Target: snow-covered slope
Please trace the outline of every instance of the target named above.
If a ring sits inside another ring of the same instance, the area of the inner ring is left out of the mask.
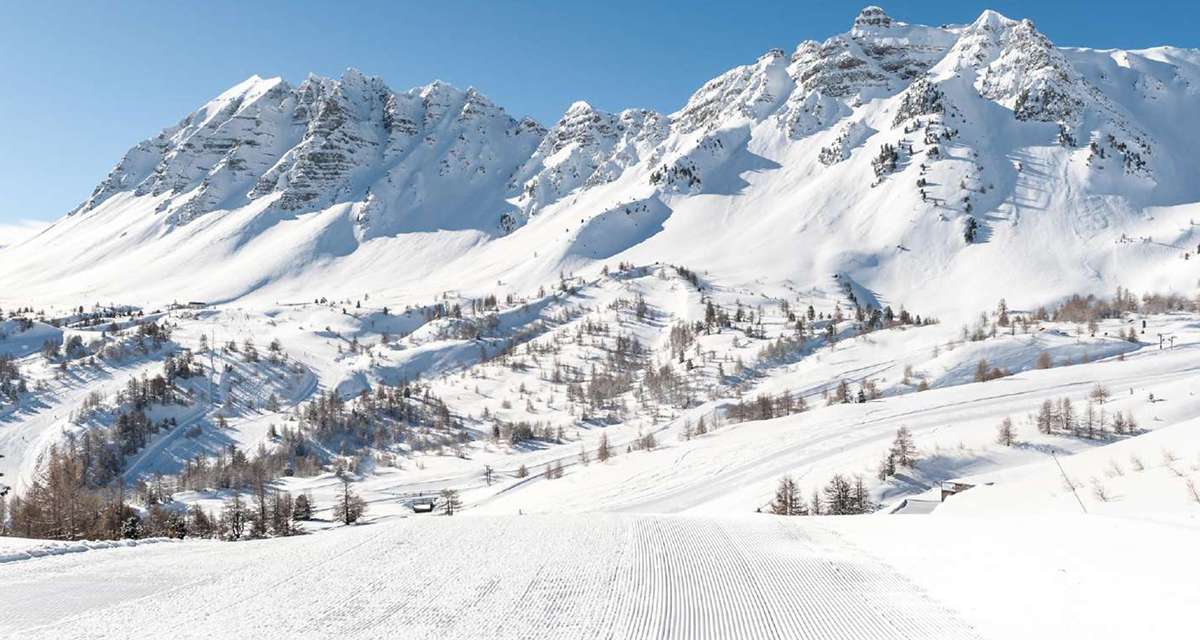
[[[0,635],[27,638],[119,638],[136,629],[146,636],[191,638],[248,635],[258,638],[320,637],[491,638],[782,638],[980,639],[966,623],[899,574],[822,527],[766,517],[721,521],[663,517],[566,517],[412,519],[258,544],[189,543],[98,551],[0,564],[0,578],[20,588],[21,597],[0,602]]]
[[[41,234],[0,252],[0,296],[9,301],[114,297],[137,302],[313,299],[317,295],[384,294],[409,303],[452,289],[472,296],[501,287],[526,294],[568,272],[591,273],[614,261],[680,263],[736,281],[819,286],[842,273],[884,302],[905,302],[945,316],[1007,299],[1020,308],[1079,291],[1108,291],[1119,284],[1139,290],[1190,290],[1197,278],[1195,218],[1200,214],[1200,184],[1189,178],[1191,152],[1200,142],[1200,52],[1164,47],[1138,51],[1058,49],[1031,23],[986,11],[970,25],[931,27],[907,24],[868,6],[844,34],[799,44],[791,54],[775,49],[706,83],[673,115],[635,109],[612,115],[577,102],[550,128],[514,118],[473,89],[462,91],[439,82],[400,93],[352,69],[337,79],[310,77],[297,86],[253,76],[129,152],[83,204]]]
[[[0,600],[0,635],[24,638],[126,638],[134,628],[146,636],[185,638],[231,637],[584,638],[925,639],[1190,638],[1200,594],[1193,586],[1200,559],[1191,549],[1197,530],[1126,519],[1050,518],[777,518],[766,515],[719,519],[672,516],[588,516],[480,518],[413,518],[271,541],[228,543],[206,540],[84,551],[91,545],[24,540],[0,541],[0,575],[15,596]]]

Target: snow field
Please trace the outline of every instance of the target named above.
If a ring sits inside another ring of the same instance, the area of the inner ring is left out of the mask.
[[[528,516],[505,518],[413,518],[264,543],[187,542],[171,546],[171,553],[148,548],[133,556],[120,551],[87,561],[48,557],[0,568],[0,580],[26,596],[18,603],[0,602],[0,619],[22,638],[124,638],[132,628],[149,636],[208,637],[240,633],[262,638],[309,636],[440,638],[974,638],[973,630],[904,577],[848,544],[816,521],[782,521],[767,517],[730,519],[600,516],[553,518]],[[125,587],[127,582],[173,587],[157,590]],[[57,585],[57,605],[38,604]],[[96,591],[97,581],[110,581],[123,588]]]
[[[232,544],[198,541],[169,545],[0,544],[0,634],[23,638],[297,636],[488,638],[1174,638],[1195,627],[1200,460],[1200,322],[1184,313],[1102,322],[1097,336],[1067,322],[969,343],[962,336],[1003,297],[1017,310],[1116,288],[1194,295],[1200,184],[1191,179],[1200,56],[1184,50],[1110,51],[1055,48],[1028,24],[986,12],[973,24],[933,28],[893,22],[877,9],[863,12],[851,33],[767,55],[707,82],[677,114],[604,114],[577,103],[553,130],[510,118],[480,95],[436,83],[401,94],[351,69],[339,80],[312,77],[299,89],[253,77],[129,154],[87,204],[35,237],[0,251],[0,302],[6,307],[113,299],[149,310],[191,299],[209,308],[165,315],[179,326],[172,346],[281,339],[294,368],[245,363],[232,352],[217,360],[219,409],[199,400],[208,380],[189,382],[189,404],[151,409],[180,423],[122,460],[127,480],[176,471],[192,456],[276,446],[266,435],[319,393],[354,394],[418,377],[451,411],[448,423],[362,453],[354,487],[371,506],[360,526],[338,527],[327,518],[339,480],[332,474],[274,479],[271,488],[312,492],[318,505],[307,536]],[[130,379],[158,373],[165,351],[92,365],[43,359],[41,342],[98,332],[0,321],[0,354],[15,356],[35,389],[0,414],[0,472],[19,489],[30,482],[46,450],[72,433],[109,426],[111,413],[73,423],[70,416],[92,392],[112,399]],[[937,482],[959,476],[983,484],[938,505],[929,518],[774,518],[760,515],[781,476],[795,476],[806,496],[834,474],[862,475],[882,503],[937,491]],[[850,320],[793,348],[771,342],[794,332],[781,305],[854,315],[843,285],[861,302],[943,319],[945,324],[856,335]],[[1134,414],[1145,433],[1132,437],[1037,433],[1028,417],[1046,399],[1083,403],[1098,383],[1112,393],[1102,410]],[[570,383],[607,363],[618,337],[636,337],[647,351],[621,392],[584,409]],[[686,440],[683,426],[707,417],[710,430],[734,404],[784,392],[805,398],[809,412],[732,424]],[[704,296],[758,319],[676,346],[676,326],[704,319]],[[457,518],[405,517],[404,493],[458,488],[468,506]],[[921,462],[877,484],[872,477],[897,428],[911,429]],[[640,385],[661,366],[684,381],[683,398],[648,403]],[[493,317],[432,317],[429,310],[493,296],[504,301]],[[513,445],[490,436],[501,420],[562,429]],[[879,389],[868,402],[828,405],[825,395],[842,383]],[[230,491],[178,492],[175,504],[218,508]],[[604,435],[618,455],[605,463],[580,460]],[[996,425],[1009,416],[1019,432],[1014,447],[995,444]],[[975,383],[980,361],[1012,375]],[[347,443],[313,443],[332,462]],[[652,452],[629,446],[647,432],[659,438]],[[538,477],[554,463],[569,466],[563,479]],[[1137,344],[1116,334],[1148,322]],[[1178,339],[1159,351],[1157,334]],[[1042,352],[1057,366],[1037,368]]]
[[[1200,556],[1193,551],[1200,528],[1200,519],[1194,509],[1191,516],[1157,523],[1153,515],[1128,516],[1082,515],[1075,511],[1025,513],[1003,510],[988,515],[983,508],[967,516],[935,513],[931,516],[840,518],[836,529],[859,547],[865,548],[957,613],[983,637],[999,640],[1012,638],[1049,639],[1057,638],[1186,640],[1195,636],[1195,613],[1200,607],[1200,594],[1194,579],[1200,569]],[[954,497],[949,503],[970,500],[976,488]],[[1029,496],[1024,490],[1011,493],[1014,506]]]

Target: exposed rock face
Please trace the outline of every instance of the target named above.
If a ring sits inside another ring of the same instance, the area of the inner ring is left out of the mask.
[[[338,202],[366,201],[381,173],[389,180],[417,173],[469,179],[476,174],[509,176],[546,134],[533,120],[516,121],[473,89],[462,91],[440,82],[397,94],[379,80],[350,69],[338,80],[311,76],[294,89],[279,79],[252,78],[218,97],[180,123],[132,149],[84,204],[73,213],[87,212],[116,193],[131,190],[136,195],[165,196],[158,209],[170,212],[169,221],[180,225],[211,211],[240,206],[261,198],[270,198],[273,205],[284,211],[312,210]]]
[[[861,10],[854,22],[854,28],[871,27],[887,27],[891,25],[891,18],[885,13],[883,9],[877,6],[869,6]]]
[[[224,188],[253,185],[256,177],[272,165],[271,152],[288,133],[287,128],[293,101],[289,88],[279,80],[265,80],[254,76],[218,97],[174,126],[132,148],[93,193],[75,212],[87,211],[118,192],[132,191],[134,195],[171,196],[162,206],[187,205],[186,210],[200,213],[207,209],[200,203],[221,204]]]
[[[1090,148],[1089,167],[1098,172],[1115,156],[1125,174],[1153,179],[1154,138],[1120,102],[1111,98],[1027,20],[1012,20],[988,10],[970,25],[934,27],[905,24],[872,5],[857,14],[849,31],[821,42],[803,41],[790,56],[777,49],[704,83],[678,112],[668,116],[642,109],[610,114],[579,101],[548,131],[530,119],[516,120],[473,89],[462,91],[438,81],[403,93],[351,69],[338,79],[310,77],[294,88],[279,79],[249,78],[155,137],[134,146],[74,214],[86,213],[118,193],[155,197],[155,208],[169,225],[181,225],[206,214],[259,202],[284,213],[318,210],[343,202],[353,205],[357,223],[367,236],[418,230],[473,228],[492,234],[508,234],[567,195],[612,184],[633,170],[641,174],[636,183],[671,193],[695,194],[706,189],[706,179],[748,145],[755,127],[774,126],[792,141],[831,131],[814,153],[822,165],[840,164],[882,128],[922,128],[922,118],[938,118],[962,98],[962,90],[1009,111],[1017,122],[1058,124],[1057,141],[1071,148]],[[886,125],[848,118],[869,102],[895,99]],[[1169,85],[1156,75],[1134,84],[1165,96]],[[948,126],[938,136],[955,135]]]
[[[1123,159],[1123,167],[1129,175],[1151,176],[1147,158],[1152,154],[1150,136],[1132,122],[1118,105],[1074,67],[1062,50],[1057,48],[1027,20],[1012,20],[992,11],[985,11],[977,20],[963,30],[953,49],[947,56],[947,63],[962,71],[973,73],[976,79],[974,84],[979,96],[1011,109],[1015,118],[1024,121],[1058,123],[1060,128],[1059,142],[1071,146],[1087,139],[1106,141]],[[1079,130],[1089,121],[1096,127],[1090,131]]]
[[[760,120],[770,113],[792,90],[793,84],[786,72],[786,59],[782,50],[773,50],[760,57],[756,63],[735,68],[710,81],[693,94],[684,108],[672,116],[674,130],[684,134],[699,131],[711,131],[734,120]]]
[[[504,287],[533,291],[564,274],[599,270],[601,260],[683,264],[729,278],[762,277],[805,287],[840,272],[894,300],[912,299],[936,309],[946,290],[990,306],[1006,284],[1040,280],[1055,295],[1125,287],[1182,289],[1195,283],[1194,260],[1167,259],[1171,247],[1193,247],[1189,220],[1200,193],[1190,158],[1200,143],[1200,52],[1164,47],[1139,52],[1058,48],[1029,22],[986,12],[967,25],[915,26],[868,6],[839,35],[764,54],[703,83],[676,112],[605,111],[580,101],[548,127],[512,116],[478,92],[436,82],[402,92],[352,70],[337,78],[311,77],[294,86],[253,76],[130,151],[77,210],[37,235],[0,251],[0,291],[32,291],[44,295],[142,295],[146,300],[188,295],[207,300],[311,298],[307,289],[408,291]],[[1152,236],[1156,251],[1122,252],[1124,238]],[[127,277],[152,262],[162,274],[153,279]],[[995,268],[1014,275],[997,280]]]
[[[584,102],[576,102],[549,131],[533,154],[509,183],[510,191],[517,193],[516,200],[523,214],[528,215],[578,188],[596,186],[614,180],[627,168],[637,163],[665,139],[669,131],[666,118],[656,112],[645,110],[628,110],[616,115],[599,111]]]

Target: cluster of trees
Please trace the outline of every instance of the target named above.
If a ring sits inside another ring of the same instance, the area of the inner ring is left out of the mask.
[[[974,381],[979,382],[984,382],[1009,376],[1010,374],[1006,369],[989,365],[986,359],[981,358],[977,364],[974,376]]]
[[[1200,312],[1200,298],[1190,298],[1174,293],[1163,294],[1149,293],[1139,296],[1126,288],[1118,287],[1111,299],[1093,295],[1074,295],[1048,309],[1044,306],[1037,309],[1032,316],[1036,320],[1052,320],[1060,322],[1088,323],[1096,320],[1121,318],[1125,313],[1157,314],[1181,311]]]
[[[664,164],[652,171],[649,180],[650,184],[671,186],[682,185],[689,189],[697,187],[701,184],[701,178],[699,170],[693,161],[687,158],[680,158],[669,166]]]
[[[20,395],[28,391],[28,385],[20,370],[18,363],[8,354],[0,353],[0,404],[6,401],[14,404],[18,400]]]
[[[1200,297],[1193,300],[1177,294],[1146,294],[1139,297],[1127,289],[1118,287],[1113,298],[1074,295],[1053,306],[1042,306],[1031,312],[1015,313],[1009,309],[1005,300],[1001,299],[994,311],[981,313],[978,322],[972,327],[962,326],[963,341],[981,341],[1005,331],[1015,334],[1018,329],[1027,334],[1041,322],[1068,322],[1077,324],[1079,334],[1087,333],[1095,337],[1100,330],[1099,322],[1106,319],[1119,319],[1130,313],[1151,314],[1182,311],[1200,312]],[[979,382],[1009,375],[1004,369],[989,367],[985,361],[980,361],[974,377]],[[1117,337],[1133,343],[1140,342],[1138,327],[1131,323],[1117,331]],[[1048,369],[1055,365],[1049,352],[1041,352],[1034,365],[1039,369]]]
[[[548,464],[543,474],[543,477],[548,480],[560,479],[563,475],[563,465],[561,461],[555,461]]]
[[[0,498],[0,533],[29,537],[70,540],[158,537],[199,537],[232,540],[294,535],[300,532],[299,522],[311,519],[315,505],[311,495],[296,495],[271,487],[268,479],[270,462],[261,454],[251,462],[231,451],[232,467],[239,468],[245,475],[218,512],[207,511],[197,504],[187,507],[172,501],[171,479],[158,478],[152,483],[142,483],[135,495],[127,495],[122,482],[103,489],[94,488],[88,478],[82,453],[69,443],[64,449],[53,445],[45,463],[28,491],[5,502]],[[333,503],[334,520],[351,525],[366,514],[367,504],[351,489],[349,477],[341,476],[344,485]],[[184,489],[188,483],[179,483],[173,488]],[[135,500],[141,503],[140,509],[132,505]],[[184,475],[194,482],[196,475]]]
[[[895,171],[899,158],[899,154],[895,146],[889,143],[884,143],[881,147],[878,155],[871,162],[876,178],[882,178]]]
[[[667,363],[657,367],[647,367],[643,378],[640,396],[648,394],[650,398],[660,404],[682,407],[691,406],[693,399],[693,391],[686,376],[679,374],[671,364]]]
[[[673,266],[675,273],[694,287],[699,290],[702,290],[701,281],[697,273],[682,266]]]
[[[1035,425],[1039,432],[1046,434],[1068,433],[1077,437],[1096,438],[1106,437],[1110,433],[1118,435],[1127,435],[1139,433],[1140,428],[1132,412],[1125,413],[1118,410],[1109,415],[1103,405],[1109,394],[1106,388],[1098,384],[1093,389],[1082,410],[1078,410],[1069,398],[1064,397],[1056,401],[1047,399],[1043,402],[1033,419]]]
[[[200,491],[211,489],[229,490],[250,487],[284,476],[312,476],[321,472],[322,462],[315,448],[296,429],[271,427],[275,432],[276,445],[268,450],[262,443],[251,456],[232,443],[211,457],[199,455],[184,462],[182,470],[174,477],[179,489]]]
[[[64,447],[52,446],[44,464],[26,492],[7,501],[0,499],[0,532],[25,537],[69,540],[191,536],[235,540],[245,538],[294,535],[299,532],[297,522],[312,518],[313,500],[307,494],[294,497],[288,492],[272,488],[261,470],[248,480],[248,499],[239,488],[225,503],[219,513],[207,511],[197,504],[187,507],[173,502],[169,479],[158,478],[150,483],[142,483],[133,495],[126,494],[124,482],[117,482],[104,489],[96,488],[89,477],[84,452],[69,441]],[[355,506],[351,522],[365,513],[365,505],[351,501]]]
[[[241,517],[237,508],[226,509],[228,516],[214,517],[205,513],[180,514],[159,505],[170,500],[169,492],[157,491],[146,495],[144,512],[129,513],[115,505],[113,492],[123,492],[123,481],[118,479],[127,456],[143,448],[158,430],[176,427],[174,419],[151,420],[146,413],[152,406],[185,402],[188,396],[174,383],[202,372],[187,351],[166,357],[162,374],[152,377],[132,378],[116,396],[110,427],[99,427],[68,435],[65,444],[54,449],[41,474],[25,495],[14,497],[12,515],[25,531],[38,531],[49,537],[70,537],[83,530],[94,536],[172,535],[179,530],[191,531],[193,526],[202,535],[241,537],[243,522],[250,526],[250,535],[284,535],[284,528],[265,524],[266,505],[277,498],[276,510],[292,504],[290,496],[279,495],[269,500],[265,488],[272,478],[298,473],[315,475],[321,468],[320,460],[298,429],[283,428],[282,434],[272,426],[272,435],[279,445],[268,452],[262,445],[252,460],[234,445],[210,458],[199,456],[184,463],[184,470],[169,483],[178,489],[251,489],[257,497],[258,516]],[[92,392],[73,419],[85,420],[105,410],[103,395]],[[78,512],[90,515],[69,519],[85,525],[61,526],[59,504],[73,504]],[[149,330],[144,336],[163,335]],[[128,522],[136,515],[137,523]]]
[[[586,407],[589,412],[612,411],[621,409],[623,404],[620,399],[634,387],[634,371],[627,366],[618,364],[602,369],[593,368],[591,373],[583,383],[577,382],[570,383],[567,388],[567,397],[569,401],[580,403]]]
[[[1072,322],[1086,326],[1086,332],[1094,337],[1099,331],[1099,321],[1106,318],[1120,317],[1123,309],[1129,306],[1127,290],[1118,289],[1118,296],[1127,302],[1116,305],[1092,296],[1084,297],[1074,296],[1051,310],[1043,306],[1032,312],[1015,313],[1009,310],[1005,300],[1001,299],[992,313],[981,313],[978,321],[973,328],[964,325],[962,329],[963,341],[981,341],[1006,331],[1014,336],[1019,328],[1023,334],[1027,334],[1040,323],[1049,321]],[[1139,341],[1138,333],[1132,325],[1127,330],[1123,328],[1118,331],[1118,337],[1135,343]],[[1052,367],[1048,354],[1043,353],[1039,358],[1039,369]],[[1182,298],[1172,297],[1173,305],[1187,301]],[[1135,299],[1131,304],[1135,311],[1138,306]],[[1081,335],[1085,329],[1082,325],[1078,330]],[[1160,297],[1150,297],[1155,301]]]
[[[156,421],[152,420],[140,409],[136,408],[118,413],[114,426],[109,430],[112,439],[110,443],[115,444],[118,452],[123,456],[132,454],[143,448],[148,442],[152,436],[162,430],[176,427],[175,417],[166,418]]]
[[[605,343],[603,363],[598,366],[594,364],[586,374],[582,368],[569,366],[555,361],[550,379],[552,383],[567,383],[567,396],[569,401],[582,404],[588,412],[612,411],[621,409],[620,398],[634,388],[635,376],[645,365],[647,358],[647,351],[638,338],[632,335],[617,335]],[[600,337],[607,336],[607,328],[597,323],[581,323],[580,331],[586,331],[587,335]]]
[[[34,323],[33,319],[23,314],[33,314],[32,307],[25,307],[10,312],[10,320],[16,328],[18,333],[22,333],[31,329]],[[9,336],[0,333],[0,339],[5,339]],[[0,310],[0,319],[3,319],[3,310]]]
[[[224,502],[221,511],[217,514],[204,511],[199,505],[194,505],[187,510],[186,530],[179,537],[187,536],[234,540],[292,536],[303,532],[298,523],[312,518],[313,502],[311,496],[303,494],[294,497],[288,492],[270,488],[264,483],[254,486],[248,501],[237,491]]]
[[[943,92],[926,78],[922,77],[915,80],[905,92],[893,120],[893,127],[897,127],[907,119],[923,115],[943,114],[945,110],[943,102],[945,96]],[[925,124],[919,118],[912,124],[911,131],[908,125],[905,129],[906,133],[920,129]]]
[[[807,503],[794,479],[786,476],[779,481],[774,498],[769,507],[770,512],[779,515],[852,515],[872,512],[878,507],[871,499],[862,477],[857,474],[851,477],[836,473],[821,490],[813,492]],[[918,461],[918,452],[913,442],[911,433],[907,427],[901,427],[897,431],[892,444],[878,468],[877,476],[880,481],[885,481],[896,473],[899,468],[912,468]]]
[[[969,244],[975,243],[979,234],[979,225],[977,221],[974,217],[967,217],[965,223],[963,233],[963,238],[966,243]],[[966,205],[969,213],[970,203],[968,201]]]
[[[82,305],[72,309],[70,315],[49,321],[56,326],[64,325],[76,328],[85,328],[99,326],[104,324],[115,325],[116,321],[124,317],[132,321],[145,316],[144,310],[125,305],[111,306],[95,305],[91,311],[86,311]]]
[[[316,399],[304,405],[299,411],[299,430],[308,437],[346,451],[357,451],[368,447],[383,448],[393,444],[405,443],[418,450],[429,447],[466,442],[470,437],[460,418],[454,416],[443,401],[432,394],[428,386],[412,383],[394,385],[378,384],[374,391],[364,390],[352,400],[346,401],[334,390],[319,394]]]
[[[880,481],[885,481],[896,474],[900,468],[913,468],[918,460],[918,453],[913,441],[910,430],[906,427],[900,427],[897,431],[892,444],[879,465],[877,471],[877,476]]]
[[[117,394],[116,404],[134,410],[143,410],[155,405],[187,404],[186,393],[177,387],[175,383],[177,379],[189,377],[193,374],[191,367],[186,364],[188,360],[183,360],[185,375],[181,375],[174,358],[168,358],[164,363],[164,372],[149,379],[144,375],[140,378],[130,378],[125,388]]]
[[[573,341],[578,346],[594,348],[598,353],[581,357],[590,367],[569,364],[557,359],[562,342],[573,338],[569,334],[553,333],[545,340],[531,340],[525,344],[523,359],[511,350],[495,357],[518,372],[537,367],[546,383],[566,385],[567,402],[580,406],[579,415],[605,413],[609,422],[620,421],[631,405],[639,407],[662,406],[689,407],[703,390],[701,375],[693,375],[692,370],[716,362],[717,382],[728,383],[726,362],[718,360],[715,353],[701,351],[698,335],[733,329],[755,339],[766,339],[766,311],[739,303],[723,307],[707,296],[703,300],[705,311],[704,321],[679,322],[669,326],[664,337],[670,353],[662,360],[654,360],[636,336],[617,332],[604,320],[585,319],[574,324]],[[810,304],[805,312],[795,308],[786,300],[779,300],[780,310],[797,332],[793,335],[782,334],[761,348],[760,359],[781,360],[803,351],[807,339],[816,339],[819,322],[831,330],[847,318],[839,306],[833,314],[818,313]],[[890,307],[860,307],[849,286],[845,286],[862,332],[905,324],[929,324],[935,320],[924,320],[901,308],[898,314]],[[807,408],[803,400],[785,395],[779,398],[743,400],[730,411],[732,420],[764,419],[798,412]],[[497,421],[493,427],[493,437],[518,442],[525,439],[552,436],[547,424]],[[642,321],[652,312],[639,294],[632,299],[617,299],[608,308],[617,312],[617,324],[623,323],[622,315],[629,312]],[[837,402],[863,401],[881,396],[873,381],[864,381],[856,397],[843,383]],[[701,289],[700,276],[684,267],[673,266],[674,274]],[[733,373],[739,376],[744,368],[740,355]],[[513,402],[506,399],[501,408],[512,409]],[[535,411],[531,397],[526,403],[529,412]],[[544,364],[546,356],[553,358],[552,365]],[[724,361],[734,362],[728,354]],[[492,417],[485,411],[484,419]]]
[[[862,477],[858,475],[849,478],[841,474],[835,474],[822,489],[813,491],[810,499],[806,501],[797,483],[789,475],[780,479],[773,499],[768,508],[769,512],[776,515],[793,516],[818,515],[852,515],[870,513],[878,507],[872,500]]]
[[[730,422],[737,423],[755,420],[766,420],[804,412],[809,408],[803,396],[793,396],[790,391],[785,390],[773,397],[768,394],[761,394],[750,400],[741,399],[727,408],[725,416]]]
[[[445,404],[418,385],[383,386],[347,402],[335,394],[325,394],[296,412],[296,427],[271,428],[271,437],[278,445],[268,450],[261,445],[253,457],[233,445],[211,457],[199,456],[186,462],[182,471],[167,482],[174,490],[232,490],[236,494],[219,514],[169,508],[170,492],[147,494],[142,510],[127,506],[120,475],[125,457],[141,449],[158,430],[175,426],[173,419],[153,421],[146,415],[152,406],[187,402],[188,394],[175,383],[204,372],[188,351],[167,356],[160,376],[134,378],[114,397],[114,408],[106,410],[104,397],[98,393],[89,394],[75,420],[87,419],[102,411],[111,411],[111,426],[89,429],[70,437],[49,456],[39,477],[23,495],[13,497],[8,519],[25,534],[46,537],[130,537],[148,535],[198,535],[237,539],[245,536],[290,535],[288,513],[311,514],[311,499],[269,490],[270,481],[281,476],[318,474],[323,462],[309,439],[321,438],[343,452],[408,440],[413,428],[435,429],[455,434],[451,441],[462,442],[467,434]],[[161,347],[170,337],[170,327],[146,322],[127,334],[125,339],[148,350]],[[251,338],[240,345],[226,345],[227,351],[240,353],[250,362],[259,358]],[[0,365],[0,375],[19,389],[17,364],[6,358]],[[366,507],[359,501],[343,502],[342,518],[357,519]],[[282,347],[274,340],[267,350],[273,360],[281,357]],[[240,494],[250,491],[249,504]],[[416,449],[422,448],[421,442],[411,441]]]
[[[137,341],[140,347],[147,353],[161,349],[166,343],[170,341],[172,331],[170,326],[165,323],[161,324],[153,322],[140,322],[134,332],[133,336]]]
[[[562,443],[565,437],[562,427],[546,422],[532,422],[524,421],[508,422],[497,419],[493,424],[493,439],[497,441],[506,441],[514,445],[529,441],[538,440],[547,442]]]
[[[189,396],[175,384],[177,380],[199,374],[199,368],[192,362],[190,353],[185,352],[176,356],[170,356],[165,360],[163,373],[152,377],[130,378],[125,388],[115,395],[110,425],[85,430],[77,436],[69,435],[69,445],[78,455],[78,461],[82,466],[82,473],[89,487],[96,488],[103,486],[119,474],[125,457],[142,449],[156,433],[178,426],[173,416],[153,421],[147,414],[147,410],[156,405],[188,404]],[[78,410],[72,414],[72,420],[80,424],[106,411],[103,394],[94,391],[86,397]]]
[[[1056,401],[1048,399],[1043,402],[1036,413],[1031,416],[1031,421],[1040,433],[1047,434],[1069,434],[1076,437],[1095,438],[1104,438],[1110,435],[1135,435],[1141,430],[1132,412],[1115,411],[1110,416],[1103,405],[1112,396],[1108,388],[1097,383],[1089,393],[1083,409],[1079,411],[1069,398],[1062,398]],[[1012,419],[1006,416],[997,427],[996,442],[1004,446],[1014,446],[1018,441],[1017,432]]]
[[[882,393],[873,379],[865,379],[861,381],[858,391],[854,394],[851,390],[849,382],[843,379],[834,387],[832,395],[827,388],[823,392],[827,405],[857,403],[862,403],[882,397]]]
[[[104,336],[90,341],[85,345],[79,335],[69,336],[60,351],[56,345],[43,346],[43,355],[51,360],[60,360],[61,366],[66,367],[68,361],[77,361],[87,358],[86,364],[95,365],[97,358],[111,362],[119,362],[131,357],[145,356],[161,349],[170,342],[172,330],[170,324],[136,321],[134,328],[122,330],[115,322],[109,325]]]

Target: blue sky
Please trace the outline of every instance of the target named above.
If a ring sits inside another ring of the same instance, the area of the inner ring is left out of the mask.
[[[608,111],[640,106],[671,112],[706,80],[775,46],[789,50],[804,39],[821,39],[846,30],[865,1],[691,2],[516,2],[231,2],[56,2],[0,2],[0,224],[56,218],[83,200],[125,151],[249,75],[280,76],[295,84],[311,72],[334,76],[351,66],[382,77],[397,91],[438,78],[460,86],[475,86],[516,116],[529,115],[551,124],[572,101],[582,99]],[[1063,1],[926,1],[880,2],[895,19],[928,24],[969,22],[987,7],[1013,17],[1029,17],[1058,45],[1135,48],[1166,44],[1200,48],[1200,9],[1195,2]]]

